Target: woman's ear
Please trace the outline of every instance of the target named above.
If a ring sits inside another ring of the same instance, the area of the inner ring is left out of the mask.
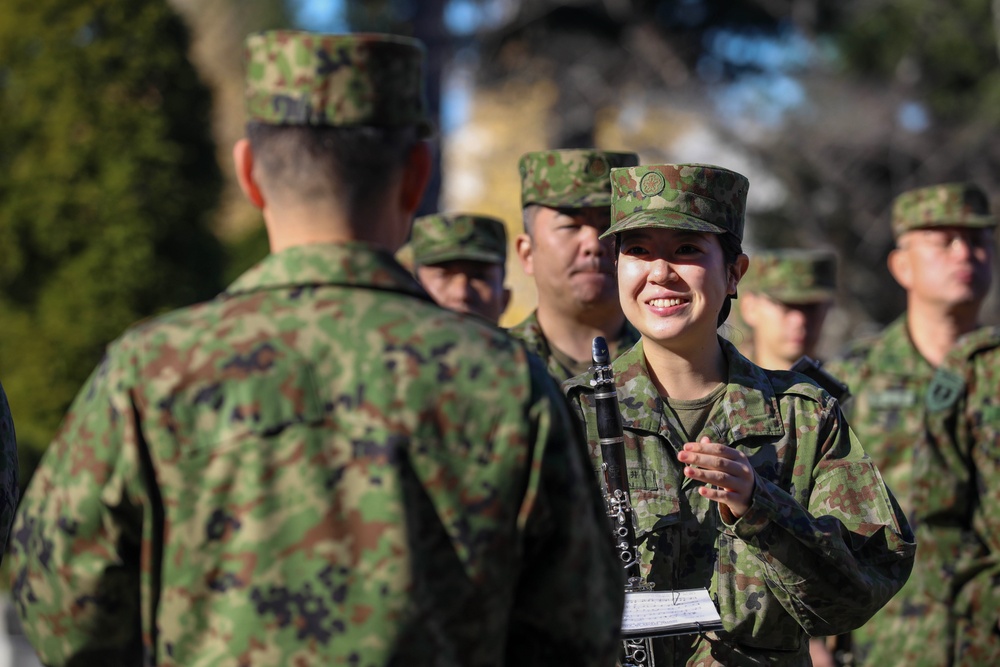
[[[745,254],[741,253],[737,257],[735,261],[729,268],[729,277],[728,294],[735,297],[737,296],[737,288],[738,284],[749,268],[749,257]]]

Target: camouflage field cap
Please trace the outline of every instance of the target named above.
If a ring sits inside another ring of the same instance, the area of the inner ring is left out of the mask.
[[[740,283],[740,288],[750,292],[763,294],[777,301],[788,304],[806,304],[832,300],[835,294],[836,278],[836,255],[830,251],[783,249],[752,254],[749,269]]]
[[[414,265],[428,265],[455,260],[470,260],[502,265],[506,263],[507,241],[505,227],[502,221],[490,216],[460,213],[424,215],[414,221],[410,242]]]
[[[906,191],[895,198],[892,208],[892,230],[895,238],[908,231],[931,227],[949,226],[981,228],[996,226],[996,219],[990,214],[988,198],[979,187],[971,183],[947,183]]]
[[[553,207],[577,208],[607,206],[611,205],[611,188],[609,178],[612,168],[635,166],[640,161],[635,153],[611,152],[592,149],[560,149],[525,153],[520,159],[519,168],[522,184],[522,206],[537,204]]]
[[[731,233],[742,241],[746,200],[749,184],[748,179],[740,174],[717,166],[698,164],[662,164],[613,169],[611,179],[612,193],[611,225],[601,238],[632,229],[652,227],[691,230],[718,234]]]
[[[329,126],[367,125],[389,127],[417,126],[422,138],[433,133],[424,94],[423,64],[425,51],[419,40],[395,35],[369,34],[329,35],[301,31],[279,30],[251,34],[246,41],[246,106],[249,119],[272,124]]]

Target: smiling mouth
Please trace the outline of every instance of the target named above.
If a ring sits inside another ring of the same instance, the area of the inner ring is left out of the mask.
[[[647,303],[653,307],[662,308],[673,307],[685,303],[685,300],[680,298],[659,298],[657,299],[652,299]]]

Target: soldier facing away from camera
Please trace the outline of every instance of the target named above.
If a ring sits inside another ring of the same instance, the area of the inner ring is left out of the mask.
[[[455,311],[477,315],[496,325],[511,298],[511,291],[504,286],[507,251],[507,237],[504,222],[491,216],[461,213],[438,213],[417,218],[414,222],[409,248],[411,252],[414,274],[433,299],[440,305]]]
[[[237,174],[247,198],[263,211],[272,253],[214,300],[137,325],[119,338],[83,388],[34,478],[19,512],[13,555],[13,598],[30,639],[47,665],[473,665],[614,664],[623,600],[622,583],[582,445],[558,389],[543,367],[502,330],[438,307],[392,255],[403,244],[430,171],[429,127],[422,91],[423,48],[413,39],[379,35],[331,35],[278,31],[253,35],[247,39],[247,136],[233,148]]]
[[[611,168],[638,165],[638,155],[587,149],[563,149],[526,153],[520,160],[524,230],[516,239],[516,251],[524,272],[533,277],[537,293],[537,309],[525,320],[511,329],[511,333],[524,341],[528,349],[544,359],[550,372],[560,382],[587,371],[591,363],[591,348],[594,337],[601,336],[607,340],[612,358],[632,346],[640,336],[626,320],[617,297],[613,250],[609,240],[599,238],[610,224],[611,187],[609,178]]]
[[[903,510],[916,526],[929,517],[921,517],[914,499],[917,486],[915,441],[923,430],[928,389],[936,370],[960,336],[979,327],[979,314],[990,285],[994,252],[993,230],[996,224],[983,191],[970,183],[950,183],[920,188],[900,194],[893,202],[891,225],[897,244],[887,260],[894,279],[906,290],[907,311],[877,336],[852,344],[843,358],[828,364],[829,371],[849,386],[854,398],[846,405],[853,430],[878,466]],[[904,653],[903,646],[914,639],[898,629],[917,617],[921,603],[912,597],[918,576],[869,623],[854,634],[856,649],[869,665],[917,664],[918,655]],[[919,549],[915,569],[919,571],[923,551]],[[924,642],[936,641],[926,636]]]

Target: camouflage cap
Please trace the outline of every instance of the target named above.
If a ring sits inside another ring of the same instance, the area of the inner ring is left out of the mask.
[[[697,164],[665,164],[613,169],[611,177],[612,189],[611,227],[601,237],[633,229],[653,227],[692,230],[719,234],[731,233],[742,241],[746,200],[749,184],[748,179],[740,174],[717,166]]]
[[[421,216],[414,221],[410,242],[414,265],[428,265],[455,260],[470,260],[502,265],[506,263],[507,247],[506,229],[502,221],[491,216],[458,213]]]
[[[751,258],[749,269],[740,283],[740,287],[746,291],[763,294],[777,301],[788,304],[804,304],[833,300],[836,283],[836,255],[830,251],[781,249],[754,254]]]
[[[611,202],[611,197],[609,176],[612,168],[638,165],[638,156],[634,153],[611,152],[592,149],[560,149],[525,153],[520,159],[519,168],[522,184],[522,207],[533,204],[555,207],[579,208],[609,206]]]
[[[924,228],[946,226],[981,228],[996,226],[996,220],[990,213],[988,199],[983,191],[977,186],[971,183],[947,183],[906,191],[895,198],[892,208],[892,230],[895,238],[908,231]]]
[[[246,106],[249,119],[272,124],[329,126],[368,125],[390,127],[416,126],[422,137],[430,136],[432,129],[425,102],[423,73],[424,47],[418,40],[394,35],[370,34],[331,35],[299,31],[279,30],[251,34],[246,41]]]

